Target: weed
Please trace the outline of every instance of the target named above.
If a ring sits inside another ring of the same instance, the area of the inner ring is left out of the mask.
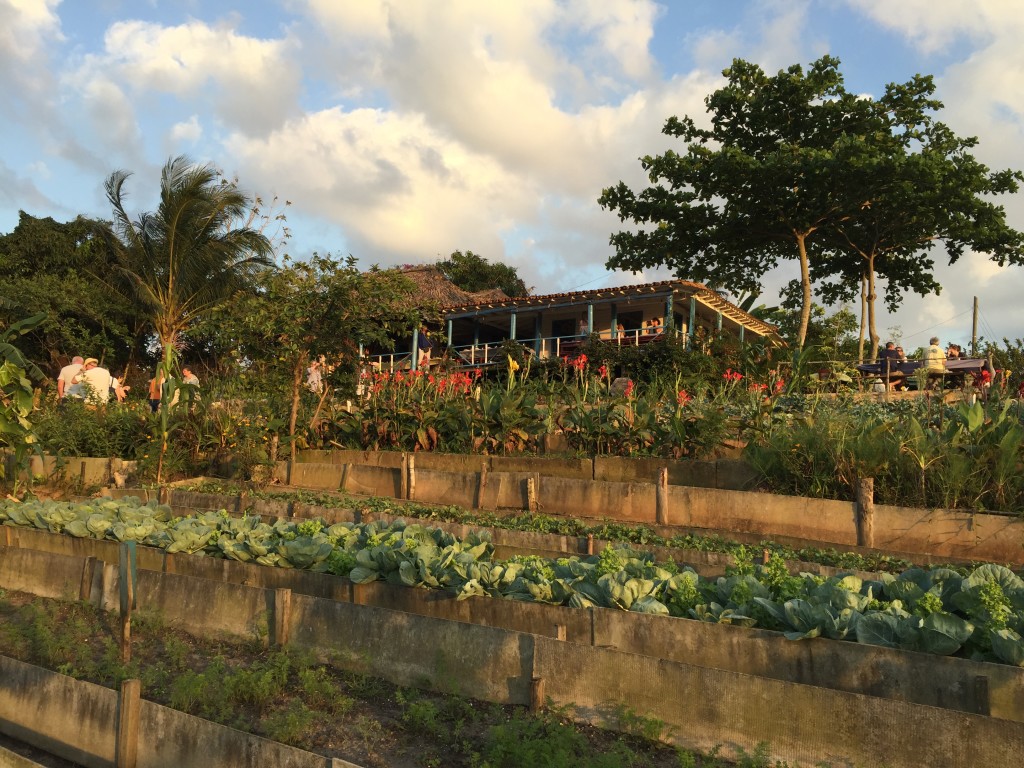
[[[668,739],[671,735],[664,721],[653,717],[644,716],[625,704],[620,703],[615,706],[615,715],[618,722],[619,730],[627,734],[652,741],[660,741]]]
[[[296,699],[289,702],[285,707],[276,710],[262,720],[260,727],[264,735],[273,740],[287,744],[298,745],[302,744],[315,720],[316,714],[301,701]]]

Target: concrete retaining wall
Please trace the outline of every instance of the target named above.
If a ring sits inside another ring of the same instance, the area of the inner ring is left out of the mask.
[[[0,731],[57,756],[91,768],[109,768],[115,764],[115,747],[118,736],[118,695],[116,691],[68,677],[5,657],[0,656]],[[138,731],[131,737],[137,749],[137,764],[146,768],[179,768],[183,766],[202,766],[206,768],[262,768],[267,765],[291,768],[330,768],[334,765],[349,764],[265,739],[198,718],[142,699],[139,703]]]
[[[650,524],[658,521],[656,474],[659,466],[668,468],[670,483],[661,517],[663,524],[689,530],[696,529],[754,537],[772,537],[798,545],[856,546],[858,542],[856,503],[676,484],[687,479],[700,485],[722,484],[718,461],[702,468],[696,463],[649,460],[593,459],[594,479],[571,477],[580,467],[564,460],[491,458],[492,467],[527,467],[538,461],[559,461],[560,474],[549,475],[536,471],[500,471],[492,469],[461,472],[427,468],[432,465],[442,465],[447,457],[415,454],[414,479],[410,480],[408,466],[296,463],[291,469],[294,484],[306,487],[488,509],[529,509],[528,482],[533,481],[539,511],[545,514]],[[874,506],[872,549],[903,557],[990,561],[1024,565],[1024,521],[1009,515]],[[645,476],[646,482],[599,478]]]
[[[490,627],[477,626],[293,594],[288,613],[278,619],[290,644],[318,652],[341,666],[379,675],[400,684],[425,686],[498,702],[523,704],[539,693],[560,705],[573,705],[575,716],[615,728],[621,713],[664,721],[676,743],[704,750],[720,744],[750,748],[759,741],[769,741],[774,758],[811,763],[825,759],[836,765],[885,765],[906,768],[1013,765],[1024,747],[1024,723],[770,679],[678,661],[650,657]],[[259,602],[228,589],[230,600],[212,594],[228,586],[207,583],[202,590],[228,613],[240,601],[251,606]],[[193,587],[179,576],[159,576],[168,585],[154,588],[172,594]],[[63,714],[64,723],[105,710],[91,703]],[[193,764],[194,756],[181,753],[162,765]],[[25,701],[0,701],[0,719],[8,709],[26,707]],[[177,622],[173,604],[164,603],[164,619]],[[234,634],[248,633],[247,607]],[[145,610],[143,601],[155,591],[140,589],[140,610]],[[15,691],[34,686],[14,684]],[[63,698],[61,692],[51,691],[52,698]]]
[[[140,570],[138,592],[140,609],[155,611],[165,620],[197,633],[219,632],[269,640],[275,614],[274,589],[291,589],[294,601],[300,595],[536,635],[561,638],[573,642],[700,666],[975,713],[984,713],[1024,723],[1024,669],[1008,666],[823,639],[793,642],[777,632],[605,609],[579,610],[542,604],[482,598],[459,601],[446,592],[401,587],[378,582],[359,586],[330,575],[183,555],[167,555],[167,566],[183,573],[169,576]],[[0,586],[61,597],[61,585],[78,583],[86,566],[82,559],[26,550],[0,549]],[[113,611],[117,606],[117,568],[111,563],[92,571],[89,593],[93,602]],[[202,578],[230,580],[228,589],[216,591]],[[300,633],[318,631],[307,627],[292,630]],[[20,574],[34,574],[35,585]],[[354,649],[362,653],[365,637]],[[349,632],[336,625],[332,631]]]
[[[624,704],[632,715],[657,718],[690,746],[708,750],[719,744],[744,746],[749,752],[751,742],[768,741],[773,758],[810,765],[826,761],[835,766],[890,766],[896,768],[977,767],[1017,764],[1024,741],[1024,725],[987,717],[795,684],[541,638],[536,638],[535,675],[544,680],[546,694],[558,705],[574,705],[576,714],[606,725],[617,723],[617,709]]]

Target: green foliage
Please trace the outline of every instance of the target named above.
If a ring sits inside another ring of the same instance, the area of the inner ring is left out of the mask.
[[[67,223],[59,223],[50,218],[36,218],[21,210],[17,227],[9,234],[0,236],[0,312],[0,327],[6,327],[21,318],[44,313],[45,317],[19,344],[27,360],[55,370],[83,350],[95,351],[95,357],[105,356],[105,365],[111,369],[124,363],[138,340],[135,308],[95,276],[109,273],[113,256],[93,236],[96,223],[81,216]]]
[[[45,315],[37,315],[14,323],[0,332],[0,448],[12,449],[14,473],[13,485],[16,492],[20,473],[27,469],[30,451],[37,448],[38,437],[30,417],[34,408],[34,394],[30,377],[38,378],[42,375],[37,367],[26,360],[19,349],[12,343],[14,339],[27,333],[43,321]],[[0,460],[0,479],[4,478],[4,465]]]
[[[355,584],[376,581],[449,591],[459,599],[486,596],[584,608],[594,606],[778,630],[791,639],[825,637],[945,655],[958,653],[1008,664],[1024,660],[1024,581],[1004,567],[982,564],[965,577],[947,568],[913,569],[873,582],[846,573],[827,578],[785,573],[777,560],[755,566],[747,559],[721,577],[705,580],[689,569],[659,565],[650,554],[610,545],[593,557],[491,559],[493,547],[487,537],[474,533],[461,540],[441,530],[398,520],[390,524],[337,524],[327,527],[320,521],[261,523],[257,518],[233,517],[224,512],[172,518],[170,509],[128,500],[100,500],[82,503],[32,502],[0,505],[2,524],[29,526],[74,536],[136,541],[172,551],[232,558],[270,566],[329,570],[334,550],[345,550],[354,564],[346,574]],[[289,656],[280,654],[259,665],[220,674],[224,679],[213,693],[208,684],[185,676],[172,693],[183,707],[204,706],[211,717],[239,703],[264,706],[275,698],[294,667]],[[40,648],[54,647],[57,639],[42,637]],[[64,646],[58,645],[47,653],[62,653]]]
[[[927,253],[937,240],[944,240],[952,262],[970,245],[1001,263],[1022,261],[1022,235],[1007,226],[1003,209],[988,200],[988,195],[1017,191],[1020,172],[990,172],[969,153],[977,140],[960,138],[932,116],[943,105],[935,99],[932,78],[917,76],[903,85],[889,85],[877,100],[847,91],[837,59],[825,55],[805,70],[797,64],[770,77],[757,65],[737,59],[723,72],[728,82],[705,99],[712,127],[703,130],[689,117],[667,119],[663,133],[684,140],[685,152],[643,157],[642,166],[653,185],[636,194],[622,182],[604,191],[598,202],[640,228],[611,235],[616,251],[607,266],[634,271],[664,265],[689,278],[738,291],[759,292],[759,279],[783,258],[799,261],[801,318],[796,336],[798,348],[805,345],[812,300],[812,281],[835,280],[821,291],[830,302],[860,290],[862,276],[873,288],[875,272],[885,275],[890,286],[889,304],[898,304],[900,295],[910,289],[924,294],[937,290]]]
[[[471,251],[465,251],[454,251],[448,259],[439,261],[435,265],[447,279],[463,290],[472,293],[498,288],[510,297],[529,296],[530,290],[519,276],[516,268],[499,262],[492,263]]]

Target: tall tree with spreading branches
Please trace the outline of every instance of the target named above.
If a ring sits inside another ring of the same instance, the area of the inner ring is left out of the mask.
[[[798,261],[802,300],[798,345],[804,346],[812,301],[812,280],[836,277],[848,292],[850,281],[868,278],[868,304],[874,303],[874,277],[885,264],[893,298],[905,289],[928,292],[939,287],[929,276],[928,249],[941,240],[954,262],[968,246],[990,253],[1000,264],[1022,261],[1022,237],[1007,226],[1002,210],[984,196],[1015,191],[1022,176],[1014,171],[991,172],[968,153],[974,139],[960,139],[930,115],[942,105],[934,99],[931,77],[917,77],[902,85],[890,85],[878,101],[847,92],[836,58],[824,56],[805,71],[797,64],[771,77],[756,65],[738,59],[724,73],[728,83],[705,99],[712,127],[700,129],[690,117],[668,119],[663,132],[684,140],[687,152],[641,158],[652,186],[636,194],[622,182],[603,191],[599,203],[643,228],[611,235],[616,251],[607,266],[631,271],[669,265],[678,275],[746,291],[758,291],[764,274],[786,258]]]

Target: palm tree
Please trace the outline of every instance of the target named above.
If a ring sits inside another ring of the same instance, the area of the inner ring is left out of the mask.
[[[105,190],[113,211],[113,224],[104,231],[116,257],[118,274],[125,292],[135,303],[140,313],[150,320],[167,357],[186,328],[203,313],[239,289],[247,287],[255,273],[273,265],[272,244],[260,231],[235,223],[244,222],[253,202],[232,183],[224,182],[212,165],[198,165],[181,155],[164,165],[160,183],[160,204],[155,212],[142,213],[133,221],[124,209],[124,184],[131,174],[123,170],[112,173],[105,182]]]
[[[233,184],[223,180],[211,164],[196,165],[183,155],[168,161],[161,172],[160,201],[157,211],[142,213],[133,221],[124,209],[124,184],[131,174],[123,170],[112,173],[105,182],[105,190],[113,211],[113,223],[102,225],[100,234],[110,247],[115,259],[114,287],[135,303],[139,314],[150,321],[163,350],[160,377],[166,388],[172,387],[171,371],[182,333],[199,317],[237,291],[249,287],[255,274],[274,265],[272,244],[261,232],[247,226],[253,202]],[[165,391],[160,412],[160,452],[156,479],[160,482],[169,433],[168,403],[173,391]]]

